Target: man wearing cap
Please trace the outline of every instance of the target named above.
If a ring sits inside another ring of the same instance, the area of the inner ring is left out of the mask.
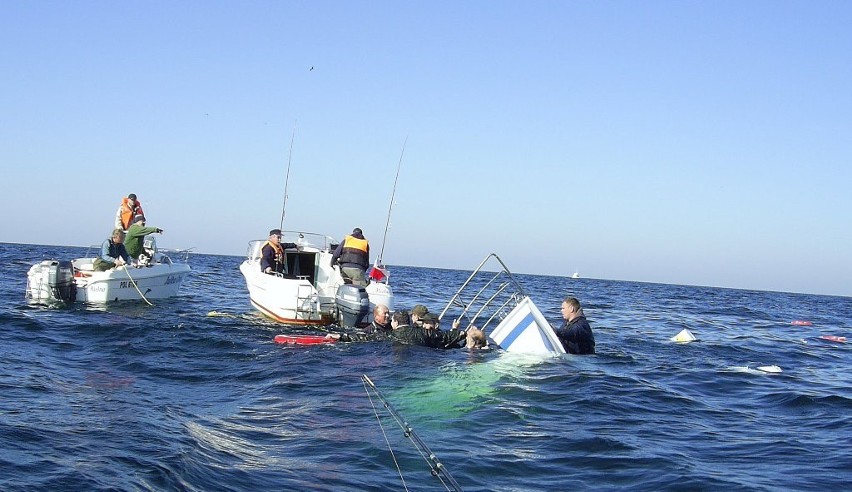
[[[410,314],[405,311],[397,311],[392,315],[391,324],[393,330],[390,334],[391,340],[397,343],[408,345],[418,345],[443,349],[459,348],[467,345],[467,332],[462,330],[455,329],[447,331],[433,330],[428,330],[418,326],[411,325]]]
[[[123,243],[125,235],[124,231],[119,228],[114,229],[111,237],[102,244],[100,256],[93,261],[93,269],[96,271],[105,271],[118,266],[125,265],[131,261]]]
[[[425,305],[419,304],[414,306],[410,312],[411,324],[415,326],[422,326],[423,324],[422,319],[429,311]]]
[[[124,230],[128,229],[137,215],[144,215],[140,202],[135,194],[131,193],[125,199],[124,197],[116,214],[114,227]]]
[[[277,274],[281,275],[285,274],[286,266],[286,256],[284,250],[290,248],[298,249],[298,245],[294,243],[281,243],[282,231],[279,229],[274,229],[269,232],[269,237],[261,249],[261,269],[264,273],[273,275]]]
[[[144,239],[147,234],[162,233],[162,229],[155,227],[145,227],[145,215],[136,215],[132,225],[127,229],[124,244],[129,256],[134,259],[138,259],[144,248]]]
[[[420,325],[426,330],[431,330],[440,331],[439,325],[440,321],[437,315],[428,312],[420,318]]]
[[[369,243],[364,237],[360,228],[355,228],[351,235],[347,235],[342,242],[338,245],[333,254],[331,261],[332,267],[339,263],[341,270],[341,275],[347,280],[354,285],[361,286],[366,286],[366,280],[365,273],[369,265]]]

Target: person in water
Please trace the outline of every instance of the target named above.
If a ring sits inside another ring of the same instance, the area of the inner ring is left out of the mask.
[[[414,326],[423,326],[422,318],[429,313],[428,309],[425,305],[419,304],[413,307],[410,313],[411,324]]]
[[[428,312],[419,319],[419,325],[427,330],[433,330],[440,331],[440,321],[437,315]],[[416,325],[414,320],[412,315],[412,324]]]
[[[333,254],[331,260],[332,267],[339,264],[343,278],[351,284],[363,287],[367,285],[365,272],[369,266],[369,243],[364,237],[361,228],[355,228],[351,235],[347,235],[342,242],[338,245]]]
[[[162,229],[155,227],[145,227],[146,220],[144,215],[137,215],[134,219],[133,223],[127,230],[124,242],[125,247],[129,256],[134,259],[138,259],[140,255],[144,252],[144,239],[147,234],[162,233]]]
[[[400,344],[413,345],[419,345],[442,349],[459,348],[466,345],[467,332],[455,329],[446,332],[437,330],[427,330],[421,327],[411,325],[410,314],[405,311],[397,311],[392,315],[391,325],[393,329],[390,335],[391,340]]]
[[[132,225],[134,218],[138,215],[144,215],[141,204],[136,195],[131,193],[125,198],[123,198],[115,217],[115,223],[114,227],[126,230]]]
[[[124,244],[125,233],[121,228],[114,229],[111,237],[102,243],[100,256],[93,261],[93,269],[96,271],[105,271],[129,263],[130,259]]]
[[[487,338],[483,330],[480,329],[473,325],[470,325],[466,331],[467,332],[465,349],[466,348],[470,350],[483,349],[487,349]],[[452,324],[452,329],[457,330],[461,323],[460,319],[455,319]]]
[[[389,308],[383,304],[377,304],[373,310],[373,320],[369,326],[365,330],[366,333],[375,333],[388,334],[392,329],[390,323],[390,315]]]
[[[562,326],[556,330],[556,334],[567,353],[582,355],[595,353],[595,342],[592,330],[585,316],[579,301],[575,297],[564,297],[561,307],[561,311],[564,322]]]
[[[286,256],[284,250],[290,248],[299,249],[297,244],[293,243],[281,243],[282,231],[279,229],[274,229],[269,232],[269,238],[264,244],[261,249],[261,259],[260,268],[264,273],[273,275],[278,274],[285,274],[286,266]]]

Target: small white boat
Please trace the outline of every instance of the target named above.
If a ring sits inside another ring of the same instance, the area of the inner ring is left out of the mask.
[[[297,243],[298,249],[285,249],[287,275],[273,275],[262,273],[260,265],[264,240],[249,241],[247,256],[240,266],[240,270],[246,281],[251,304],[265,315],[282,323],[298,325],[326,325],[355,326],[368,322],[375,304],[383,304],[393,310],[393,296],[386,271],[382,270],[383,280],[373,280],[364,288],[345,283],[339,269],[332,267],[331,260],[334,250],[339,242],[329,236],[313,233],[290,231],[283,231],[282,242]]]
[[[155,241],[151,238],[145,240],[145,246],[152,258],[145,266],[123,266],[104,271],[94,271],[93,264],[96,257],[82,257],[70,261],[44,260],[34,265],[28,270],[27,279],[26,298],[37,302],[75,302],[104,303],[113,301],[168,298],[177,295],[182,284],[192,268],[185,262],[173,262],[169,256],[157,250]]]
[[[579,273],[580,272],[576,271],[572,274],[571,278],[574,279],[579,279],[580,277]]]

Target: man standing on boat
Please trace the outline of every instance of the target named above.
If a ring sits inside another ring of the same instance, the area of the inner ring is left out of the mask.
[[[563,325],[555,331],[566,352],[572,354],[595,354],[595,342],[592,330],[585,316],[579,301],[573,297],[565,297],[561,305],[561,310],[564,321]]]
[[[93,261],[93,269],[96,271],[106,271],[117,266],[125,265],[131,261],[123,243],[125,236],[124,230],[117,228],[113,231],[112,237],[108,239],[102,244],[100,256]]]
[[[294,243],[281,243],[282,231],[279,229],[274,229],[269,232],[269,238],[263,246],[261,250],[262,255],[261,260],[261,270],[267,274],[285,274],[286,268],[286,256],[284,250],[290,248],[298,249],[298,245]]]
[[[331,260],[332,267],[339,263],[344,280],[348,280],[354,285],[365,287],[367,285],[365,273],[369,265],[369,243],[364,237],[360,228],[355,228],[351,235],[347,235],[341,243],[336,248]]]
[[[116,214],[114,228],[120,228],[123,230],[127,230],[133,222],[134,217],[138,215],[144,215],[141,204],[134,193],[130,193],[126,198],[122,199],[122,202]]]
[[[154,227],[145,227],[145,215],[136,215],[132,224],[127,230],[124,245],[130,257],[134,259],[138,259],[144,248],[144,239],[147,234],[162,233],[162,229]]]

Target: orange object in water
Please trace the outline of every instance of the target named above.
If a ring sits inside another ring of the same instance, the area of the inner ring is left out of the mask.
[[[803,320],[795,320],[791,322],[792,325],[803,326],[811,326],[812,324],[812,322]]]
[[[829,335],[823,335],[818,338],[825,340],[841,343],[845,343],[846,341],[846,337]]]

